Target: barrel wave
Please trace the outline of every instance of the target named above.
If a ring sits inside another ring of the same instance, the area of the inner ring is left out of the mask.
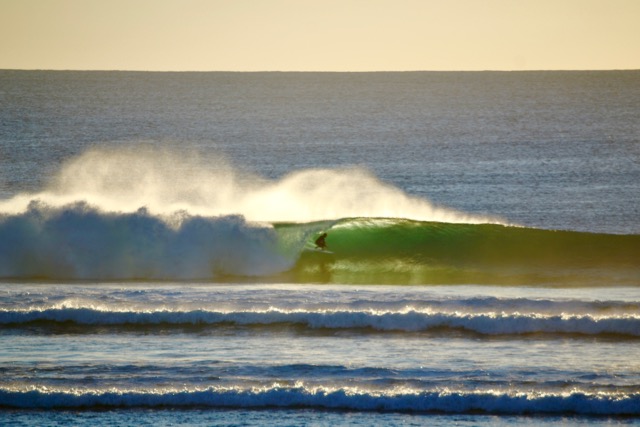
[[[310,283],[446,284],[451,283],[524,284],[549,283],[583,285],[622,284],[637,285],[639,274],[640,235],[614,235],[545,230],[490,224],[459,224],[391,218],[348,218],[339,220],[298,223],[276,223],[252,222],[239,215],[202,216],[180,211],[170,215],[154,215],[144,209],[129,213],[104,212],[85,203],[54,207],[34,201],[24,213],[4,215],[0,221],[0,276],[6,279],[135,280],[188,280],[225,281],[259,277],[267,281]],[[313,240],[322,232],[327,232],[330,253],[313,249]]]
[[[598,285],[613,283],[637,285],[640,277],[640,235],[619,235],[547,230],[491,224],[458,224],[397,219],[371,218],[356,218],[339,221],[330,228],[328,241],[332,254],[305,251],[294,269],[298,280],[349,283],[427,284],[434,283],[460,283],[527,284],[544,283]]]

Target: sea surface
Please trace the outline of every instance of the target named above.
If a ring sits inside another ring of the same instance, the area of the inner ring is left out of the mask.
[[[546,425],[640,425],[640,71],[329,73],[177,73],[38,71],[0,70],[0,425],[183,425],[206,426],[255,425],[390,425],[477,426]],[[326,231],[327,250],[315,248],[314,240]]]

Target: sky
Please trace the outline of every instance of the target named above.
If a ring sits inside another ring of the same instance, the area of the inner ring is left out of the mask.
[[[155,71],[398,71],[421,70],[511,70],[640,69],[640,0],[0,0],[0,69],[144,70]]]

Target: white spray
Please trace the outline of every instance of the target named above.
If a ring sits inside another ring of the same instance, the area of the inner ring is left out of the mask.
[[[140,146],[125,148],[106,148],[92,149],[66,163],[43,191],[33,194],[20,194],[8,200],[0,201],[0,213],[23,213],[34,199],[50,206],[62,206],[81,201],[105,212],[134,212],[143,206],[152,214],[161,216],[183,211],[191,215],[211,216],[240,215],[249,221],[269,221],[304,222],[355,217],[390,217],[429,221],[473,223],[499,222],[494,218],[479,217],[436,206],[424,199],[410,196],[394,186],[384,183],[363,168],[326,169],[307,169],[293,172],[277,180],[269,180],[241,171],[219,157],[204,156],[194,152]]]

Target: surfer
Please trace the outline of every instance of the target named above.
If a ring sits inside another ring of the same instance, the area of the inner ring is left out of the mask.
[[[322,235],[315,240],[315,243],[316,247],[322,250],[325,250],[327,246],[325,239],[326,239],[327,235],[327,233],[323,233]]]

